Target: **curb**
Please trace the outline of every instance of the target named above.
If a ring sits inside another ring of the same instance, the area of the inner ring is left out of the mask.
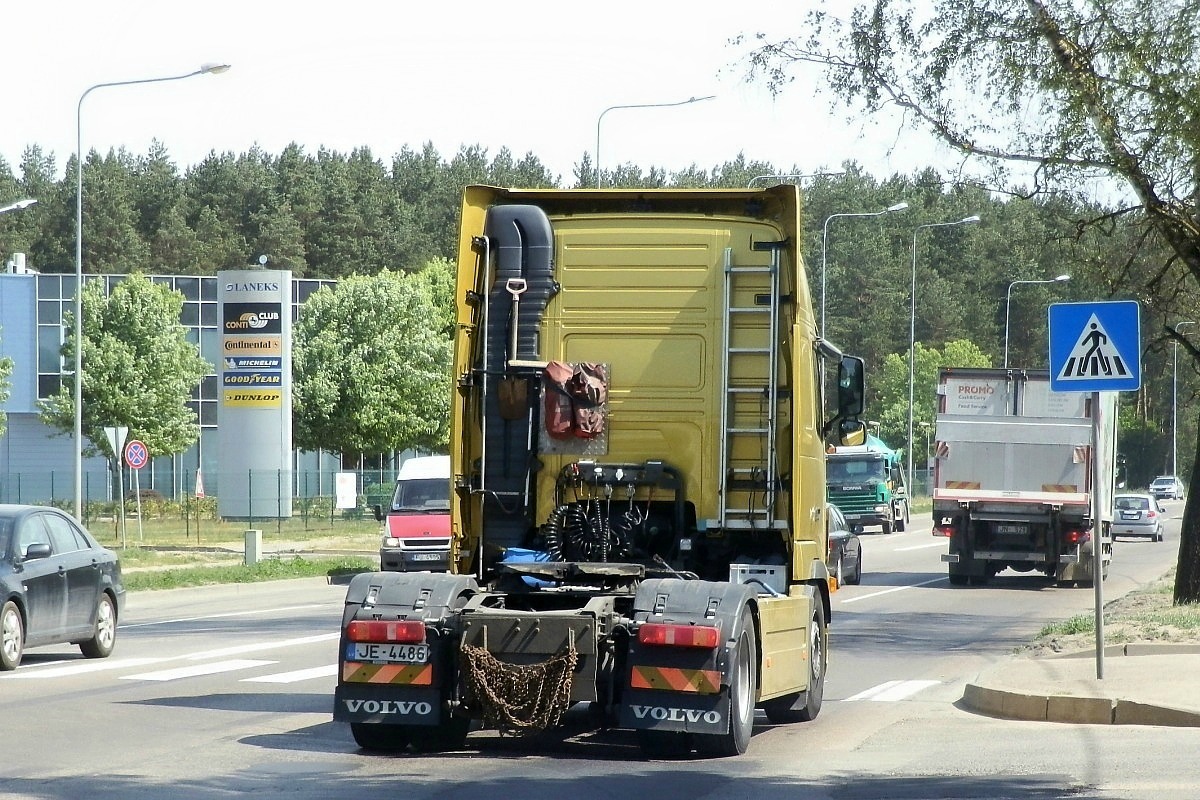
[[[1119,699],[1032,694],[992,688],[968,682],[965,688],[961,703],[963,707],[976,712],[1003,719],[1081,724],[1145,725],[1181,727],[1200,727],[1200,712]]]

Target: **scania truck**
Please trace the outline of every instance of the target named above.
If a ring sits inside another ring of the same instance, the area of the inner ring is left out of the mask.
[[[829,446],[827,454],[827,477],[828,499],[837,506],[852,527],[879,526],[884,534],[904,531],[910,518],[909,499],[900,452],[892,449],[876,436],[868,435],[866,443],[858,446]]]
[[[525,190],[472,186],[464,191],[458,259],[451,426],[451,572],[362,573],[348,587],[343,614],[334,715],[365,750],[459,749],[474,726],[522,736],[561,724],[565,714],[598,727],[632,730],[645,754],[737,755],[748,749],[757,706],[775,723],[812,720],[821,709],[829,657],[830,587],[825,561],[825,446],[863,443],[864,363],[818,337],[804,263],[799,192],[793,185],[757,190]],[[825,382],[834,401],[822,407]]]
[[[942,368],[939,373],[933,499],[933,535],[948,538],[948,550],[943,556],[952,585],[984,584],[1004,569],[1042,574],[1064,586],[1090,584],[1094,578],[1093,550],[1100,547],[1102,580],[1107,573],[1112,551],[1111,527],[1116,433],[1116,392],[1066,393],[1051,391],[1049,371],[1008,368]],[[1093,437],[1093,422],[1098,422],[1099,437]],[[1093,469],[1094,455],[1098,457],[1099,471]]]

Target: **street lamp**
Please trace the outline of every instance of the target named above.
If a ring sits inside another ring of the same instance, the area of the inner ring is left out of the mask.
[[[230,64],[205,63],[197,70],[185,74],[165,77],[101,83],[90,86],[80,96],[77,106],[77,146],[76,150],[77,168],[75,271],[74,330],[75,343],[74,374],[74,511],[77,519],[82,520],[82,484],[83,480],[82,465],[83,435],[82,430],[82,387],[83,381],[82,302],[83,280],[82,255],[83,223],[83,168],[84,158],[82,144],[82,108],[84,100],[94,90],[103,88],[175,81],[206,74],[219,74],[229,70]]]
[[[979,215],[972,215],[956,221],[918,225],[913,232],[912,265],[912,276],[910,294],[911,309],[910,314],[910,341],[908,395],[907,446],[907,471],[908,485],[913,486],[913,420],[915,357],[915,298],[918,232],[923,229],[953,226],[980,222]]]
[[[37,199],[26,198],[2,207],[0,207],[0,214],[16,210],[20,210],[37,203]]]
[[[1172,469],[1170,473],[1174,476],[1178,476],[1177,463],[1177,362],[1178,339],[1173,342],[1173,370],[1172,393]],[[1191,324],[1197,324],[1193,321],[1180,321],[1171,328],[1178,337],[1180,327]]]
[[[612,110],[642,108],[660,108],[680,106],[716,98],[715,95],[700,97],[692,97],[686,100],[670,103],[636,104],[611,106],[603,110],[597,119],[595,156],[596,164],[596,187],[601,188],[600,149],[600,133],[601,123],[605,115]]]
[[[1006,297],[1005,333],[1004,342],[1004,359],[1003,364],[1004,368],[1008,368],[1009,342],[1009,326],[1012,288],[1017,285],[1022,284],[1044,284],[1060,282],[1065,282],[1070,280],[1070,274],[1062,274],[1052,279],[1034,280],[1015,280],[1009,283],[1007,290]]]
[[[833,219],[841,217],[877,217],[889,213],[901,211],[908,208],[907,202],[901,202],[875,212],[849,213],[835,213],[826,218],[823,225],[822,248],[820,320],[819,335],[824,338],[826,311],[826,249],[829,224]]]

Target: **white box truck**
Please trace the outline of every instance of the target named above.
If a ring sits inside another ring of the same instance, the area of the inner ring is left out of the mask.
[[[992,368],[943,368],[939,374],[933,498],[933,535],[948,537],[948,552],[941,557],[947,563],[951,584],[984,583],[1004,569],[1041,573],[1065,586],[1093,581],[1093,546],[1101,546],[1102,574],[1106,576],[1112,548],[1111,534],[1117,393],[1052,393],[1048,371]],[[1093,419],[1099,414],[1099,471],[1093,475]],[[1092,493],[1099,493],[1099,519],[1093,519]]]

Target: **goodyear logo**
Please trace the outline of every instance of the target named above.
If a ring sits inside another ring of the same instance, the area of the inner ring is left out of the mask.
[[[222,305],[223,329],[224,333],[280,333],[282,329],[281,305],[277,303],[226,303]]]
[[[278,387],[282,385],[282,372],[226,372],[223,376],[223,385],[227,387]]]
[[[282,403],[282,391],[278,389],[224,389],[223,404],[228,407],[253,408],[279,408]]]
[[[222,345],[224,356],[244,355],[282,356],[282,338],[278,336],[225,336]]]

